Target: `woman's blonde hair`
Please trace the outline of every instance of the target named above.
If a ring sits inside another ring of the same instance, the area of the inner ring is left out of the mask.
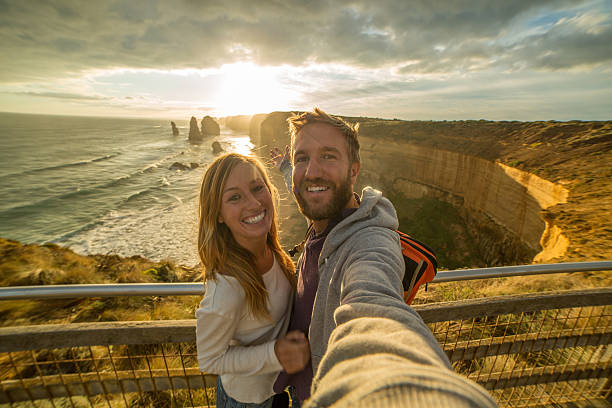
[[[215,279],[217,272],[232,276],[237,279],[245,292],[248,309],[254,317],[269,318],[268,305],[268,293],[261,275],[256,271],[254,255],[237,243],[227,225],[219,222],[222,200],[222,193],[232,170],[239,164],[244,163],[250,164],[257,169],[274,199],[271,227],[267,237],[267,243],[273,252],[285,275],[295,289],[295,267],[290,257],[281,247],[278,237],[277,210],[279,199],[278,191],[270,181],[263,164],[256,158],[235,153],[229,153],[219,157],[209,165],[202,180],[200,193],[199,210],[198,253],[204,267],[203,272],[204,281]]]

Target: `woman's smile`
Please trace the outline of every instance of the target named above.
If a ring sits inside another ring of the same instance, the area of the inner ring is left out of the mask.
[[[266,215],[266,210],[264,210],[258,215],[254,215],[256,216],[249,217],[243,220],[244,223],[249,224],[255,224],[263,220],[265,215]]]

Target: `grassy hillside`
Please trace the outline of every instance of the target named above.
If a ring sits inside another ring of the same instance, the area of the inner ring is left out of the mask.
[[[0,238],[0,285],[4,287],[13,286],[73,284],[184,282],[193,282],[200,278],[196,270],[174,265],[170,262],[153,262],[138,256],[123,258],[116,255],[102,255],[84,256],[53,244],[45,245],[24,245],[19,242]],[[200,296],[165,297],[134,296],[130,297],[75,299],[0,301],[0,325],[7,326],[30,324],[83,322],[90,321],[104,321],[186,319],[193,318],[195,309],[200,300]]]

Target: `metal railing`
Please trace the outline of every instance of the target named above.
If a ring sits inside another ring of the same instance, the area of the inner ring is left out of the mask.
[[[29,286],[0,288],[0,300],[43,299],[97,297],[146,296],[172,296],[203,295],[203,283],[150,283],[146,284],[138,283],[136,284],[108,284]],[[520,276],[561,273],[596,271],[612,271],[612,261],[596,261],[592,262],[581,262],[550,264],[533,264],[527,265],[439,271],[432,283]]]
[[[501,405],[521,407],[555,405],[612,406],[612,288],[554,293],[519,295],[419,305],[414,307],[430,328],[447,354],[454,370],[483,385]],[[0,328],[0,404],[61,407],[102,406],[215,406],[215,376],[199,372],[196,355],[194,320],[169,321],[84,323]],[[152,295],[200,295],[203,284],[184,284],[70,285],[59,287],[0,288],[0,299],[49,298]],[[612,261],[494,268],[475,270],[441,271],[434,282],[547,273],[612,270]]]
[[[422,305],[414,307],[427,323],[447,354],[454,370],[483,385],[502,406],[523,406],[585,403],[589,405],[610,406],[612,365],[612,288],[542,294],[519,295]],[[16,406],[24,402],[49,401],[55,406],[215,406],[214,387],[216,376],[199,372],[196,356],[194,320],[173,321],[83,323],[66,325],[46,325],[0,328],[0,403]]]

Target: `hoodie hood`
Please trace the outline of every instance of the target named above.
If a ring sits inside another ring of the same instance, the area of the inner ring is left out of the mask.
[[[344,219],[333,228],[333,233],[330,233],[325,242],[319,258],[319,264],[331,254],[350,237],[356,234],[361,230],[373,226],[387,228],[397,231],[398,223],[396,212],[393,206],[389,200],[383,197],[381,192],[371,187],[365,187],[362,191],[361,200],[359,208],[350,216]]]

